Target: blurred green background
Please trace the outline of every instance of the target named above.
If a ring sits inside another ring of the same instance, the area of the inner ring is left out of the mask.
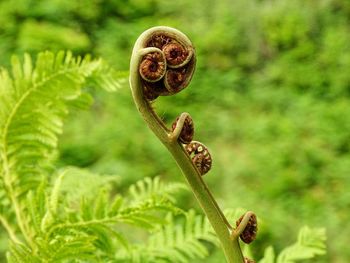
[[[316,262],[350,262],[350,123],[350,0],[344,0],[190,0],[163,1],[155,0],[4,0],[0,2],[0,65],[8,66],[12,54],[35,53],[42,50],[70,49],[76,54],[91,53],[95,56],[101,56],[117,69],[127,71],[133,43],[140,33],[151,26],[164,25],[176,27],[188,35],[195,45],[198,56],[197,69],[190,86],[173,98],[159,98],[154,107],[169,125],[183,111],[189,112],[195,120],[196,133],[195,138],[205,143],[211,150],[214,162],[212,171],[205,178],[223,208],[241,207],[255,211],[260,218],[260,230],[257,241],[252,246],[256,258],[260,258],[264,248],[272,243],[278,250],[294,241],[298,229],[303,225],[327,227],[328,255]],[[116,93],[95,92],[96,101],[90,112],[73,114],[62,136],[58,166],[72,165],[88,168],[100,173],[121,175],[124,187],[145,176],[159,176],[168,181],[183,181],[182,175],[167,152],[145,125],[134,106],[129,89],[127,85]],[[198,207],[190,192],[181,199],[184,207]],[[214,252],[205,262],[218,262],[218,252]]]

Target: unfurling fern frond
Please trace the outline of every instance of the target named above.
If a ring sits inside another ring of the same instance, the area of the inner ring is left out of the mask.
[[[311,259],[317,256],[326,254],[326,247],[325,242],[326,238],[325,229],[321,228],[311,228],[304,226],[306,227],[301,228],[298,235],[298,239],[296,243],[282,250],[282,252],[276,257],[273,247],[268,247],[265,251],[264,258],[259,261],[259,263],[294,263],[303,260]]]
[[[135,243],[135,234],[144,240],[146,231],[156,234],[149,239],[145,255],[158,262],[174,257],[175,261],[183,262],[187,258],[202,257],[207,254],[206,248],[200,241],[201,239],[214,242],[215,238],[208,223],[203,218],[190,213],[186,215],[185,223],[177,226],[173,218],[177,215],[186,213],[175,205],[174,194],[185,186],[179,183],[163,184],[159,178],[151,179],[147,178],[130,187],[129,194],[122,196],[114,193],[112,181],[108,177],[94,175],[78,169],[70,169],[59,172],[56,180],[47,180],[49,174],[56,174],[51,167],[57,145],[58,136],[62,131],[63,122],[70,108],[85,108],[91,104],[92,97],[81,89],[90,85],[99,86],[107,90],[114,90],[118,88],[122,77],[104,65],[101,60],[93,60],[89,57],[73,57],[71,53],[60,52],[55,55],[49,52],[39,53],[34,65],[29,55],[25,55],[22,64],[17,57],[13,57],[11,73],[3,68],[0,73],[0,222],[8,232],[11,240],[7,256],[8,262],[118,262],[117,251],[122,251],[127,259],[134,258],[130,248],[135,246],[141,249],[140,245]],[[128,229],[135,226],[140,229],[129,236]],[[162,250],[157,244],[164,241],[165,246]],[[78,185],[71,182],[80,180],[85,183]],[[66,182],[74,173],[74,179]]]

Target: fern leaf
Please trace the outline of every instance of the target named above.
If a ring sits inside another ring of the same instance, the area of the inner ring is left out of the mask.
[[[57,235],[48,242],[43,239],[37,240],[37,244],[39,249],[40,257],[44,262],[63,262],[68,259],[95,259],[96,247],[92,244],[96,239],[96,237],[85,234],[81,232],[77,232],[70,230],[61,231],[61,235]]]
[[[175,201],[174,194],[180,191],[180,190],[187,189],[186,185],[179,183],[171,183],[165,184],[161,182],[159,177],[152,178],[146,178],[136,183],[129,188],[129,192],[132,198],[132,204],[136,204],[143,201],[147,199],[158,198],[165,198],[173,202]]]
[[[108,214],[108,216],[115,216],[119,212],[121,207],[122,207],[123,202],[123,198],[119,195],[116,195],[113,201],[110,206]]]
[[[58,136],[62,131],[63,121],[72,107],[83,108],[91,104],[91,97],[81,90],[87,85],[92,85],[112,90],[117,89],[121,84],[120,79],[114,78],[114,72],[100,60],[94,60],[89,57],[75,57],[69,52],[60,52],[56,54],[49,52],[43,52],[38,54],[35,64],[29,55],[25,54],[23,60],[15,56],[11,60],[11,70],[1,69],[0,76],[0,208],[4,217],[11,219],[16,211],[16,217],[23,224],[19,224],[20,229],[27,240],[39,237],[41,233],[51,222],[58,205],[56,189],[49,198],[46,194],[46,185],[40,188],[41,182],[47,182],[47,177],[52,169],[52,164],[57,146]],[[11,260],[16,260],[16,255],[20,256],[27,250],[19,247],[13,247],[11,254]]]
[[[197,215],[192,211],[191,211],[186,214],[184,223],[180,224],[176,224],[172,215],[170,213],[167,218],[168,223],[151,236],[145,246],[138,246],[133,253],[132,258],[132,262],[137,262],[137,260],[141,258],[141,262],[176,262],[185,263],[197,258],[203,258],[208,255],[208,251],[205,245],[201,241],[213,242],[217,243],[216,237],[211,227],[203,216]]]
[[[73,57],[71,53],[58,52],[56,55],[50,52],[43,52],[38,55],[35,65],[33,65],[30,56],[25,54],[23,64],[18,57],[12,57],[12,74],[3,68],[0,73],[0,125],[0,173],[8,194],[20,198],[30,190],[37,187],[52,159],[54,151],[57,146],[57,137],[62,131],[63,121],[68,112],[69,103],[79,98],[86,101],[86,97],[81,97],[82,89],[86,83],[94,83],[98,85],[108,85],[100,87],[110,90],[115,90],[120,86],[120,82],[112,77],[112,71],[104,65],[101,60],[92,60],[89,56],[83,57]]]
[[[294,244],[282,250],[282,252],[276,257],[274,251],[272,247],[268,247],[265,251],[264,256],[258,263],[275,263],[273,262],[282,263],[294,263],[298,261],[310,259],[315,257],[319,255],[323,255],[326,253],[326,249],[325,242],[326,238],[325,229],[321,228],[312,228],[306,227],[301,228],[299,232],[297,242]]]
[[[41,263],[42,261],[36,256],[32,255],[32,251],[26,246],[22,244],[16,244],[10,243],[10,247],[8,252],[7,253],[7,262],[10,263],[21,263],[26,262],[37,263]]]
[[[36,240],[39,240],[38,245],[38,251],[41,251],[42,257],[49,261],[68,259],[72,254],[69,250],[74,249],[68,243],[72,242],[80,245],[84,248],[81,252],[82,256],[87,258],[93,254],[98,254],[108,258],[113,258],[117,243],[122,250],[130,253],[130,243],[123,233],[117,229],[122,224],[127,224],[141,228],[154,230],[161,225],[165,225],[168,221],[163,218],[164,213],[159,213],[159,210],[169,212],[174,212],[179,213],[180,209],[176,208],[170,201],[165,198],[154,199],[148,199],[131,204],[133,202],[123,202],[123,198],[118,195],[110,201],[108,187],[101,189],[98,196],[81,196],[81,202],[78,208],[75,203],[68,202],[69,191],[65,186],[65,181],[69,179],[71,169],[67,169],[64,176],[60,175],[55,182],[50,194],[46,199],[46,204],[48,212],[44,215],[41,224],[47,220],[47,213],[54,213],[57,208],[57,202],[63,203],[67,206],[72,205],[69,209],[60,209],[59,216],[51,217],[50,224],[45,224],[45,231],[35,230],[39,233]],[[99,185],[99,181],[106,181],[103,176],[98,177],[80,170],[83,174],[87,175],[95,179],[94,185]],[[74,176],[79,170],[74,169]]]
[[[45,215],[47,206],[46,205],[47,198],[45,194],[45,188],[44,183],[38,187],[37,191],[30,191],[27,196],[27,205],[28,217],[26,217],[27,225],[31,227],[32,231],[32,233],[38,233],[38,235],[41,231],[41,225],[42,219]]]
[[[308,227],[303,227],[299,232],[298,238],[297,242],[293,245],[283,250],[280,254],[277,259],[277,263],[293,263],[299,260],[308,259],[312,258],[318,255],[325,255],[325,246],[324,241],[326,240],[325,229],[311,229]]]
[[[65,172],[64,170],[58,177],[55,181],[53,187],[52,187],[50,195],[47,199],[47,207],[45,215],[42,218],[40,228],[42,232],[46,231],[47,228],[54,222],[54,218],[57,217],[59,204],[60,194],[61,187],[63,178],[64,178],[66,170]]]
[[[264,253],[264,257],[258,262],[260,263],[274,263],[275,261],[275,254],[274,250],[272,246],[269,246],[269,247],[265,249]]]

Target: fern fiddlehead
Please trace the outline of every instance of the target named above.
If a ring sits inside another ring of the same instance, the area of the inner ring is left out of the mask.
[[[193,141],[188,144],[185,148],[188,154],[191,156],[193,155],[192,160],[193,163],[196,167],[201,175],[203,175],[207,173],[211,168],[212,163],[212,159],[210,154],[209,151],[205,145],[200,142],[196,141]]]
[[[182,113],[175,121],[172,125],[172,130],[173,140],[177,139],[184,144],[188,144],[193,140],[194,132],[194,125],[193,121],[191,117],[188,113]]]
[[[222,245],[227,261],[231,263],[245,262],[239,245],[238,236],[232,234],[234,230],[225,217],[201,176],[211,169],[211,156],[204,145],[191,142],[193,137],[193,122],[188,113],[182,113],[170,130],[152,108],[150,102],[161,96],[166,96],[176,94],[188,86],[194,72],[196,60],[195,51],[191,42],[184,34],[174,28],[160,26],[149,29],[141,34],[134,45],[130,65],[130,86],[136,106],[149,127],[166,147],[172,155],[185,176],[194,194],[214,229]]]
[[[256,216],[253,212],[249,211],[248,211],[237,220],[236,224],[237,228],[232,232],[232,236],[235,237],[240,236],[241,240],[245,243],[248,244],[252,242],[256,239],[257,231],[257,220]]]

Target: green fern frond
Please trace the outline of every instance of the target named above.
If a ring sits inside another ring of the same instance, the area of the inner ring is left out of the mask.
[[[130,201],[124,201],[120,194],[110,199],[110,187],[101,188],[98,195],[85,197],[81,195],[81,202],[78,208],[74,202],[68,202],[67,195],[69,192],[65,187],[65,180],[69,180],[68,176],[71,169],[66,170],[58,176],[50,190],[45,192],[42,187],[28,194],[28,202],[31,204],[28,210],[31,214],[29,223],[33,226],[35,244],[34,248],[26,248],[26,251],[33,256],[38,256],[48,262],[64,262],[64,260],[77,259],[88,259],[88,262],[97,262],[100,256],[104,258],[112,259],[117,248],[121,249],[129,254],[131,245],[124,232],[120,231],[126,224],[149,230],[155,230],[169,222],[164,217],[164,213],[159,213],[159,210],[172,213],[179,213],[180,209],[175,207],[173,203],[164,197],[155,199],[146,199],[135,204],[130,205]],[[106,182],[102,175],[99,179],[95,174],[95,182],[98,186],[98,180]],[[78,173],[80,169],[74,169],[74,175]],[[81,170],[82,174],[86,174],[84,170]],[[167,189],[166,184],[163,189]]]
[[[325,242],[326,238],[325,229],[311,229],[305,226],[299,231],[298,238],[297,242],[293,245],[283,250],[277,258],[277,263],[293,263],[299,260],[308,259],[312,258],[318,255],[324,255],[326,252],[325,247],[326,249]]]
[[[27,223],[26,225],[30,226],[31,230],[30,232],[33,233],[40,233],[41,231],[41,226],[43,217],[44,217],[47,210],[47,197],[45,191],[46,190],[45,183],[42,183],[38,188],[36,191],[31,190],[28,194],[27,197],[27,203],[26,201],[27,207],[28,215],[25,219]]]
[[[119,194],[111,199],[110,194],[111,190],[108,186],[100,189],[98,196],[81,197],[80,206],[68,200],[69,192],[64,180],[69,180],[69,170],[63,170],[54,182],[51,188],[42,183],[36,191],[29,191],[27,200],[30,219],[27,223],[32,225],[33,234],[31,247],[13,244],[8,256],[10,262],[28,262],[20,259],[28,258],[34,262],[180,262],[189,262],[195,258],[204,258],[208,253],[206,246],[202,241],[217,243],[216,237],[208,221],[201,216],[197,215],[192,211],[185,214],[184,220],[177,222],[173,217],[180,212],[184,215],[183,211],[176,207],[165,195],[161,198],[148,198],[133,203],[135,196],[127,196],[123,199]],[[150,230],[151,235],[145,245],[133,244],[134,237],[128,237],[128,233],[122,230],[126,224]],[[156,184],[162,184],[162,187],[153,187],[153,195],[159,196],[165,189],[172,189],[156,179]],[[102,175],[99,179],[95,174],[95,184],[105,180]],[[150,182],[153,180],[142,180],[141,182]],[[169,214],[164,217],[163,210]],[[75,169],[75,174],[80,170]]]
[[[67,230],[60,235],[57,235],[53,238],[49,240],[47,244],[47,240],[41,239],[37,239],[38,252],[42,261],[40,262],[64,262],[64,260],[73,259],[88,259],[92,260],[97,257],[95,254],[97,250],[94,244],[96,237],[82,233],[83,232],[76,232],[71,230]]]
[[[325,229],[321,228],[311,228],[304,226],[306,227],[301,228],[298,235],[298,239],[296,243],[282,250],[282,252],[276,257],[274,250],[271,246],[266,249],[264,255],[263,259],[260,260],[259,263],[294,263],[302,260],[311,259],[317,256],[326,254],[326,247],[325,242],[326,238]]]
[[[92,83],[108,90],[117,89],[121,84],[119,79],[114,80],[112,71],[100,60],[92,60],[89,56],[83,57],[75,57],[69,52],[59,52],[55,54],[48,52],[41,52],[34,63],[29,55],[25,54],[22,63],[16,55],[12,59],[12,70],[0,69],[0,198],[0,208],[7,220],[16,217],[18,227],[12,231],[20,230],[28,245],[33,242],[33,238],[39,235],[42,218],[45,209],[47,208],[46,185],[42,190],[37,191],[39,185],[47,180],[47,176],[52,169],[52,162],[57,145],[58,136],[62,131],[63,121],[71,107],[84,108],[91,103],[91,97],[82,91],[82,88]]]
[[[12,74],[3,68],[0,72],[0,157],[0,168],[1,176],[4,181],[4,186],[7,191],[19,198],[23,197],[30,189],[35,189],[46,172],[52,158],[54,150],[57,146],[57,135],[62,132],[63,119],[68,112],[69,102],[81,98],[80,102],[88,100],[82,94],[81,89],[88,83],[92,82],[108,90],[115,90],[120,86],[120,82],[114,79],[111,69],[107,68],[101,60],[92,60],[89,56],[83,57],[73,57],[71,53],[58,52],[56,55],[50,52],[42,52],[38,56],[34,66],[30,56],[26,54],[22,64],[17,56],[12,58]]]
[[[64,178],[60,184],[60,190],[64,195],[68,203],[75,203],[77,204],[81,202],[81,197],[83,196],[89,199],[95,199],[98,194],[99,196],[100,189],[104,188],[111,191],[111,185],[119,185],[120,177],[117,175],[102,175],[93,173],[85,169],[74,167],[66,167],[59,170],[57,174],[64,174]]]
[[[9,250],[6,255],[8,263],[21,263],[26,262],[37,263],[41,263],[42,261],[37,256],[33,255],[31,249],[26,246],[22,244],[16,244],[10,243],[10,247]]]
[[[196,215],[194,211],[190,211],[186,214],[184,222],[180,223],[175,222],[173,217],[170,213],[167,217],[168,223],[160,228],[154,233],[150,237],[148,241],[145,245],[137,245],[130,256],[129,254],[131,262],[178,262],[185,263],[197,258],[205,258],[208,254],[208,249],[202,241],[206,241],[211,243],[218,244],[217,238],[210,225],[204,217],[200,215]]]
[[[161,198],[165,198],[173,202],[175,201],[174,194],[182,190],[187,189],[186,185],[181,183],[168,183],[166,184],[162,183],[159,177],[152,178],[154,179],[148,178],[143,179],[145,180],[141,180],[134,184],[129,188],[129,192],[132,198],[132,204],[136,204],[143,201],[147,199]]]

